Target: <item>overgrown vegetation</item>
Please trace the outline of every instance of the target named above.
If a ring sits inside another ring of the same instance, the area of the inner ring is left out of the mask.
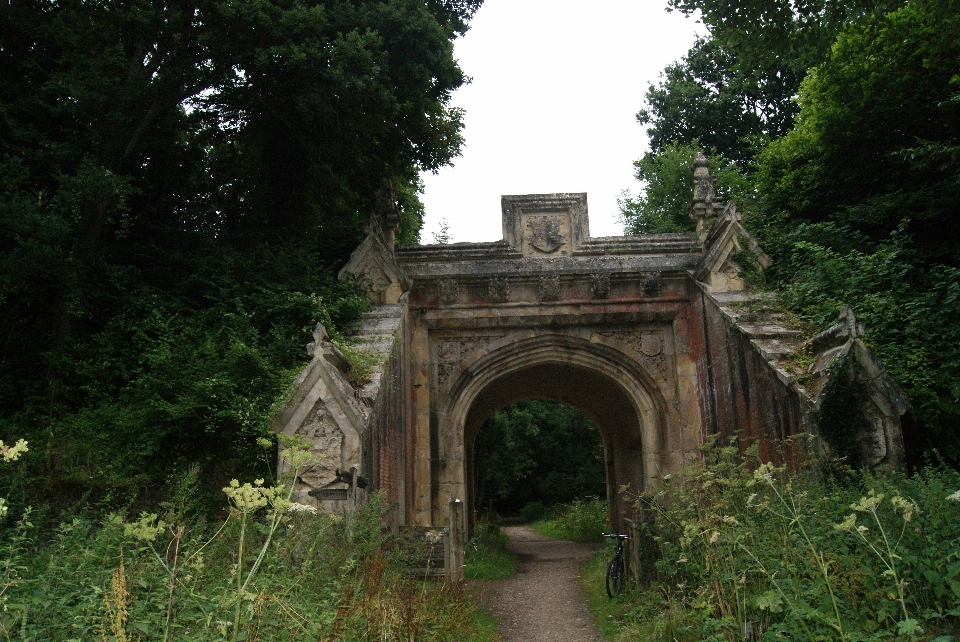
[[[469,579],[490,580],[503,579],[513,574],[516,568],[516,558],[506,547],[509,539],[501,530],[499,517],[495,514],[487,514],[476,522],[474,528],[474,536],[466,543],[465,560],[465,577]]]
[[[95,503],[99,510],[159,500],[168,481],[195,463],[201,464],[199,501],[214,509],[225,480],[263,475],[269,457],[256,447],[256,438],[269,434],[267,420],[307,358],[304,347],[319,320],[337,340],[363,310],[358,287],[337,282],[335,273],[363,237],[363,225],[390,185],[400,216],[399,241],[415,241],[422,223],[418,171],[440,167],[459,153],[462,116],[449,102],[451,92],[466,81],[452,54],[452,41],[463,32],[481,0],[416,2],[334,1],[157,3],[147,0],[130,5],[69,0],[55,3],[15,2],[0,11],[0,273],[0,438],[28,438],[32,451],[2,485],[14,506],[37,506],[34,518],[48,525]]]
[[[638,505],[648,516],[641,528],[641,554],[655,563],[641,574],[641,584],[627,591],[622,603],[610,611],[622,625],[615,639],[736,640],[867,640],[878,639],[929,640],[945,634],[960,634],[960,473],[940,467],[928,467],[910,476],[892,474],[875,475],[838,467],[831,476],[809,467],[792,471],[759,461],[750,447],[743,456],[739,444],[704,446],[704,458],[639,499]],[[803,449],[802,441],[791,445],[794,456]]]
[[[594,497],[583,499],[577,499],[570,503],[558,505],[544,511],[541,516],[533,520],[530,525],[534,530],[543,535],[560,539],[578,542],[597,542],[602,540],[601,533],[605,531],[607,526],[607,505],[605,500]]]
[[[317,514],[316,508],[291,501],[289,486],[269,484],[260,479],[242,484],[235,480],[224,488],[230,510],[221,521],[190,513],[191,497],[196,492],[197,468],[193,468],[179,482],[177,493],[159,514],[145,514],[131,520],[115,513],[100,521],[78,518],[61,525],[48,541],[41,543],[27,513],[17,524],[13,538],[4,542],[4,572],[0,631],[6,639],[197,640],[311,639],[316,640],[490,640],[494,631],[477,615],[457,587],[408,578],[383,533],[384,502],[375,494],[350,521],[338,515]],[[286,452],[295,474],[309,456],[294,443]]]
[[[913,408],[905,418],[904,437],[911,466],[923,465],[923,453],[934,447],[950,462],[960,462],[960,249],[955,202],[950,199],[960,182],[960,5],[956,0],[877,0],[796,2],[792,0],[668,0],[670,8],[700,16],[708,32],[682,60],[668,67],[660,84],[650,87],[639,121],[650,126],[651,151],[635,164],[645,192],[621,203],[627,231],[674,231],[687,227],[685,204],[689,202],[691,161],[695,146],[702,146],[710,156],[720,198],[733,198],[744,213],[744,222],[775,261],[764,280],[801,319],[820,329],[834,323],[843,305],[851,305],[866,328],[866,340],[910,398]]]

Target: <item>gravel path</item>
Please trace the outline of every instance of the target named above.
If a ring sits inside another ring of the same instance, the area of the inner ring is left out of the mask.
[[[602,639],[595,627],[593,614],[589,611],[579,580],[581,562],[592,554],[594,549],[591,545],[553,539],[540,535],[525,525],[511,525],[502,527],[511,540],[507,547],[517,556],[517,572],[511,577],[504,580],[485,582],[481,601],[500,621],[500,633],[506,642],[592,642]]]

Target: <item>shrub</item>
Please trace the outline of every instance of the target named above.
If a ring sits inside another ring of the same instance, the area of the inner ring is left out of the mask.
[[[165,515],[145,514],[133,522],[114,514],[99,522],[79,519],[63,524],[44,547],[25,535],[33,533],[25,517],[5,551],[6,585],[0,617],[0,634],[9,639],[193,640],[318,639],[354,640],[473,639],[473,609],[458,587],[416,583],[392,557],[381,527],[386,505],[380,495],[373,495],[348,524],[341,516],[318,514],[312,507],[291,502],[283,485],[269,486],[260,479],[250,483],[233,482],[224,489],[232,509],[220,525],[185,517],[174,501]]]
[[[569,504],[558,506],[552,512],[554,516],[533,522],[532,526],[536,531],[548,536],[579,542],[592,542],[601,540],[601,534],[606,527],[607,519],[607,509],[606,502],[595,497],[582,500],[575,500]]]
[[[528,523],[533,522],[543,517],[546,512],[546,508],[543,502],[537,501],[526,504],[520,511],[520,516],[523,521]]]
[[[625,619],[626,635],[682,640],[797,639],[862,640],[893,636],[899,639],[921,639],[922,632],[956,633],[960,601],[960,535],[960,475],[951,470],[930,467],[910,477],[892,473],[844,472],[825,477],[813,469],[793,471],[760,462],[754,449],[741,450],[735,442],[723,447],[711,444],[704,448],[703,459],[643,497],[639,508],[648,511],[649,548],[656,561],[638,595],[633,596],[633,611]]]

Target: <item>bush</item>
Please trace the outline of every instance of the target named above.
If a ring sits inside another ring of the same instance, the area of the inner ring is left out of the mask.
[[[266,486],[260,479],[252,483],[233,482],[225,488],[231,511],[220,525],[183,517],[182,503],[170,502],[166,515],[145,514],[132,523],[115,514],[99,522],[78,519],[61,525],[48,544],[40,548],[30,535],[29,515],[21,521],[5,549],[5,582],[0,613],[0,632],[8,639],[194,640],[315,639],[359,640],[474,639],[474,610],[459,589],[438,584],[419,585],[392,556],[381,527],[386,505],[380,495],[373,495],[348,524],[341,516],[318,514],[312,507],[291,502],[285,486]]]
[[[467,542],[465,554],[466,560],[465,574],[467,579],[502,579],[508,577],[514,573],[516,566],[515,556],[506,547],[509,539],[501,530],[499,516],[495,513],[489,513],[476,521],[473,538]]]
[[[523,521],[528,523],[533,522],[543,517],[546,512],[546,506],[541,501],[537,501],[526,504],[520,511],[520,516]]]
[[[633,611],[625,620],[625,637],[687,640],[792,639],[866,640],[892,636],[898,639],[930,639],[921,633],[957,633],[960,599],[960,491],[960,475],[951,470],[930,467],[913,476],[845,471],[826,477],[812,469],[793,471],[760,462],[753,448],[742,453],[735,443],[724,447],[706,446],[703,460],[642,498],[642,505],[650,517],[649,542],[641,542],[656,559],[653,571],[633,600]]]
[[[553,517],[537,520],[531,524],[535,531],[547,536],[579,542],[593,542],[602,540],[601,535],[607,525],[607,507],[605,501],[594,497],[581,500],[575,500],[570,504],[558,506],[552,511]]]

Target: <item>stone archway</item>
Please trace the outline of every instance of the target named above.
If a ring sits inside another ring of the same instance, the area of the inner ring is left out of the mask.
[[[630,515],[629,499],[620,491],[627,487],[630,494],[642,491],[650,481],[660,477],[662,444],[666,413],[665,402],[647,372],[627,355],[605,345],[562,334],[547,334],[510,343],[486,355],[464,371],[453,386],[442,414],[441,433],[455,437],[447,455],[448,465],[437,471],[436,485],[448,491],[437,495],[439,502],[449,497],[465,497],[471,522],[474,513],[473,480],[473,445],[483,421],[501,408],[525,399],[546,398],[567,403],[585,412],[599,429],[604,444],[608,507],[612,529],[620,528],[622,518]]]
[[[829,374],[829,365],[840,353],[853,355],[857,381],[868,388],[873,404],[864,410],[877,426],[864,438],[866,462],[897,467],[903,460],[900,417],[909,407],[905,396],[862,342],[863,329],[849,313],[835,326],[802,345],[800,331],[760,293],[745,291],[738,260],[761,270],[770,261],[742,224],[735,204],[720,205],[712,198],[712,182],[701,159],[695,178],[697,197],[690,208],[698,233],[591,238],[585,194],[544,194],[502,198],[503,240],[489,243],[393,247],[394,217],[379,212],[370,219],[370,233],[342,273],[369,285],[372,307],[357,334],[357,348],[377,363],[368,382],[354,390],[340,370],[346,362],[319,327],[309,351],[314,358],[296,382],[290,402],[275,422],[276,430],[308,437],[323,465],[298,483],[298,498],[316,500],[337,509],[345,498],[344,480],[334,472],[355,467],[369,480],[369,489],[383,491],[395,525],[437,527],[446,524],[451,499],[469,500],[473,440],[483,420],[496,410],[524,398],[545,397],[567,402],[585,411],[600,429],[606,447],[608,496],[613,516],[628,512],[617,488],[645,489],[666,473],[680,473],[686,457],[695,457],[707,434],[738,435],[759,444],[762,458],[776,459],[779,439],[816,428],[812,415]],[[798,373],[790,355],[809,347],[815,359],[810,372]]]

